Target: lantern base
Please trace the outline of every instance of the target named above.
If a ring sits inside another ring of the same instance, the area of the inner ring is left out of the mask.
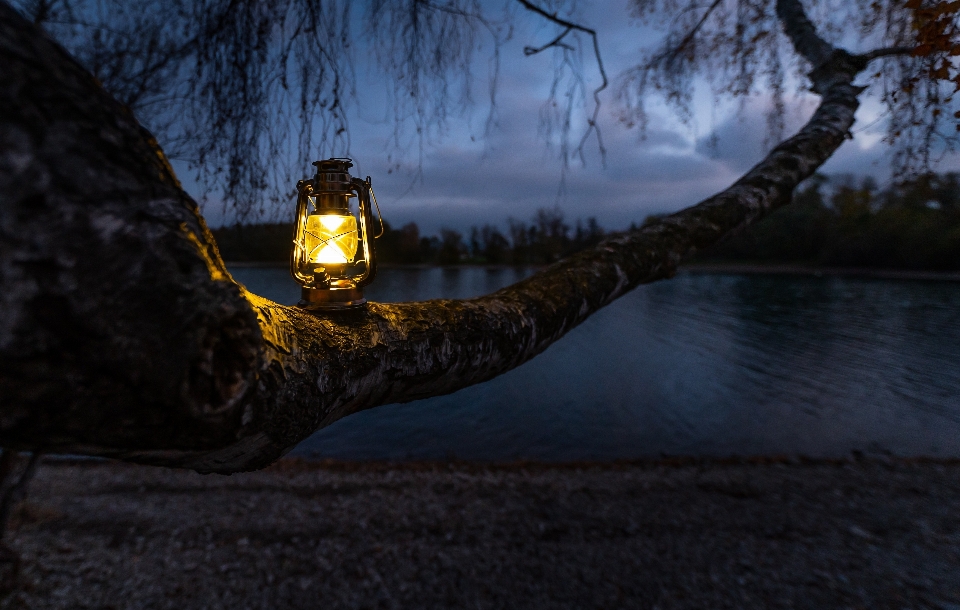
[[[326,311],[352,309],[362,307],[367,303],[360,288],[340,288],[320,289],[302,288],[301,299],[298,303],[299,307],[309,310],[322,310]]]

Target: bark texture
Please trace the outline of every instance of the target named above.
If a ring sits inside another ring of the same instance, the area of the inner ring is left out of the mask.
[[[600,308],[640,284],[672,276],[681,259],[789,202],[795,186],[815,171],[846,140],[858,103],[853,78],[867,63],[821,41],[796,0],[778,0],[778,10],[797,49],[815,67],[811,77],[823,100],[808,124],[724,192],[639,230],[612,237],[519,283],[482,298],[395,304],[372,303],[364,310],[317,316],[252,295],[231,279],[194,201],[184,193],[155,141],[83,68],[7,6],[0,3],[0,399],[0,445],[12,448],[109,456],[133,461],[225,473],[258,468],[272,462],[318,428],[365,408],[447,393],[492,378],[532,358]]]

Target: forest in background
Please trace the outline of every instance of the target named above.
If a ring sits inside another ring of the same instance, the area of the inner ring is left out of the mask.
[[[798,189],[793,205],[786,206],[696,257],[703,261],[804,264],[822,266],[938,270],[960,270],[960,174],[928,174],[913,180],[880,188],[872,178],[814,176]],[[594,218],[578,219],[570,226],[559,209],[540,209],[529,222],[509,218],[505,229],[491,223],[464,233],[444,227],[439,235],[423,236],[414,222],[395,229],[386,222],[384,234],[377,242],[378,261],[396,264],[546,264],[598,243],[606,234]],[[213,231],[225,261],[288,261],[292,226],[286,223],[224,226]]]

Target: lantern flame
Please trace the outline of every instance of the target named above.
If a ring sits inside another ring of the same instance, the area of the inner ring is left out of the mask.
[[[338,215],[330,214],[318,215],[308,215],[305,233],[305,247],[308,253],[307,260],[312,263],[331,265],[339,265],[352,263],[356,254],[358,243],[357,221],[353,215]]]

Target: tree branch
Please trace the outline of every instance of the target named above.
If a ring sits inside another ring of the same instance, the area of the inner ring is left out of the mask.
[[[601,105],[599,94],[608,87],[609,81],[603,63],[599,47],[599,39],[595,30],[558,17],[556,13],[549,13],[540,7],[526,0],[517,0],[523,7],[567,29],[553,41],[542,47],[535,50],[530,47],[525,47],[524,51],[525,55],[531,55],[553,46],[561,46],[560,41],[572,30],[581,31],[591,36],[595,58],[602,80],[601,85],[593,90],[594,110],[588,121],[588,128],[584,133],[577,147],[578,154],[583,160],[583,147],[591,133],[596,133],[598,145],[601,153],[601,158],[605,158],[605,150],[597,121]]]
[[[572,31],[572,28],[566,28],[563,32],[549,42],[539,47],[524,46],[524,55],[529,56],[537,54],[551,47],[560,46],[571,51],[574,48],[561,42],[564,37]]]
[[[809,62],[815,70],[831,59],[836,51],[834,47],[822,39],[817,32],[815,27],[807,16],[799,0],[777,0],[776,7],[776,12],[785,32],[798,54]]]
[[[779,20],[797,53],[813,65],[813,69],[808,75],[812,83],[812,91],[823,95],[837,84],[851,85],[853,78],[866,67],[868,60],[864,55],[853,55],[843,49],[835,48],[821,38],[807,16],[799,0],[777,0],[776,9]],[[858,95],[862,88],[855,88]]]
[[[266,466],[319,428],[349,414],[379,405],[448,393],[490,379],[530,359],[596,311],[641,283],[672,277],[681,259],[789,202],[796,184],[812,174],[844,142],[859,102],[848,64],[824,64],[822,102],[808,123],[728,189],[696,205],[559,262],[521,282],[483,298],[394,304],[371,303],[363,310],[317,316],[252,295],[231,279],[194,201],[182,191],[156,142],[82,67],[4,4],[0,4],[0,229],[0,443],[4,448],[107,456],[147,463],[226,473]]]
[[[702,27],[712,13],[722,2],[722,0],[714,0],[691,30],[686,34],[676,46],[671,49],[665,51],[663,57],[668,64],[682,52],[690,43]]]
[[[913,55],[915,51],[915,47],[890,47],[888,48],[876,49],[859,55],[860,58],[867,62],[880,58],[891,56],[908,55]]]

